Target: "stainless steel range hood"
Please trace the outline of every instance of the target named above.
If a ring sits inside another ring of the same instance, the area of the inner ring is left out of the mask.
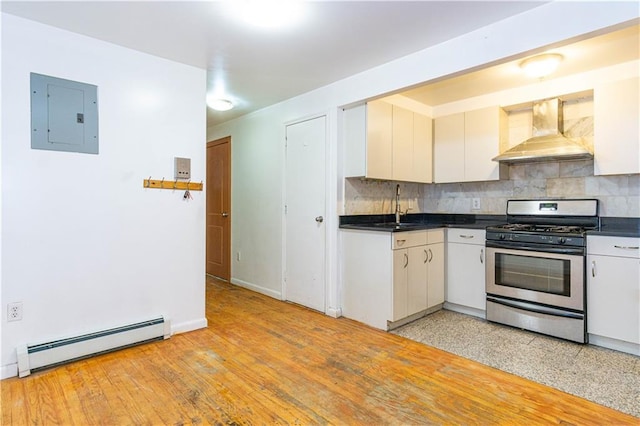
[[[497,162],[506,163],[552,161],[586,159],[593,159],[593,153],[578,141],[567,138],[563,134],[563,121],[562,104],[560,99],[555,98],[534,103],[533,108],[533,137],[517,145],[492,159]]]

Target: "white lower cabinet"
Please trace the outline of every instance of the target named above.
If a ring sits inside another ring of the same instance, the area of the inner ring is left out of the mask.
[[[630,238],[603,236],[589,236],[587,240],[587,326],[590,342],[599,345],[640,355],[640,238]]]
[[[446,293],[447,308],[477,316],[484,317],[486,301],[485,282],[485,231],[474,229],[450,228],[447,231]]]
[[[444,300],[444,229],[388,233],[371,231],[343,230],[341,234],[343,251],[343,315],[380,329],[387,330],[399,321],[426,313],[442,304]]]
[[[443,303],[444,283],[444,251],[443,247],[444,235],[444,230],[418,231],[421,238],[405,243],[413,246],[406,248],[393,248],[393,308],[391,321],[397,321]],[[403,239],[403,233],[395,235],[394,240],[396,244]]]

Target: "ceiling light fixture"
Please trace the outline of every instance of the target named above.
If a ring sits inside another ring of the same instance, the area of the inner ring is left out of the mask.
[[[230,0],[227,4],[232,14],[242,21],[254,27],[269,29],[277,29],[291,26],[300,22],[305,14],[305,5],[303,1],[299,0]]]
[[[535,78],[543,78],[555,72],[559,64],[563,59],[563,55],[551,53],[549,54],[543,54],[531,57],[524,60],[519,64],[520,68],[524,71],[525,75]]]
[[[207,97],[207,105],[211,108],[217,111],[227,111],[233,108],[234,106],[232,102],[228,100],[224,99]]]

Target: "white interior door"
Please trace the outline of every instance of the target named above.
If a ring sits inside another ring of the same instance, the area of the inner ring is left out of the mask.
[[[285,270],[284,274],[285,282],[284,291],[285,299],[323,312],[325,311],[326,272],[325,259],[326,236],[324,219],[326,207],[325,201],[326,193],[325,171],[326,117],[322,116],[286,126],[286,178],[285,225],[286,239]]]

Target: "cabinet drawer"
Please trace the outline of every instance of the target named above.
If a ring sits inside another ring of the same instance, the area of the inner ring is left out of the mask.
[[[444,229],[434,229],[436,230],[431,230],[427,231],[427,243],[429,244],[442,243],[444,242]]]
[[[427,231],[411,231],[409,232],[397,232],[392,234],[392,248],[393,250],[406,248],[423,245],[427,245]]]
[[[447,231],[447,242],[472,244],[483,245],[485,244],[485,229],[474,229],[452,228],[448,228]]]
[[[587,250],[588,254],[596,254],[608,256],[635,258],[640,258],[640,238],[613,237],[611,236],[589,236],[587,239]]]

